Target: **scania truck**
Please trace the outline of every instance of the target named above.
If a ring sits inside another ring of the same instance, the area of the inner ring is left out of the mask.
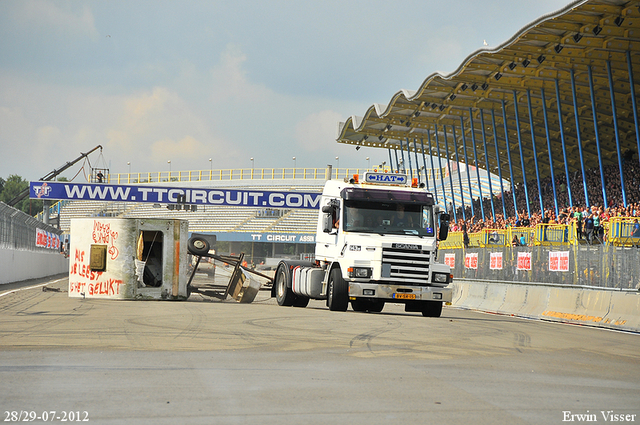
[[[358,174],[347,180],[328,180],[325,184],[320,202],[316,236],[315,262],[281,260],[276,269],[272,293],[280,306],[306,307],[311,299],[325,300],[331,311],[346,311],[350,303],[353,310],[361,312],[381,312],[386,302],[403,303],[407,312],[419,312],[426,317],[440,317],[443,303],[451,303],[453,290],[448,286],[452,280],[450,266],[437,262],[438,242],[447,238],[450,217],[435,204],[433,195],[415,181],[409,182],[405,174],[372,172],[364,174],[362,183]]]

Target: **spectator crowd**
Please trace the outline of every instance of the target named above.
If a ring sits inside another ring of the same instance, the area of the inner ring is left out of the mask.
[[[509,191],[484,199],[481,207],[479,200],[473,200],[473,209],[467,205],[463,216],[462,207],[456,210],[456,220],[452,217],[451,231],[461,231],[467,233],[479,232],[485,229],[505,229],[511,227],[534,227],[539,224],[568,224],[575,222],[579,239],[584,237],[588,241],[603,233],[603,223],[615,217],[640,217],[640,167],[637,160],[633,160],[631,155],[626,155],[623,164],[623,174],[626,198],[626,207],[623,201],[621,180],[618,165],[614,164],[603,168],[607,200],[607,206],[604,205],[600,172],[598,168],[585,172],[588,204],[585,199],[582,175],[579,171],[570,176],[571,198],[570,203],[566,177],[564,173],[557,175],[555,181],[555,189],[550,177],[543,179],[540,184],[542,197],[543,210],[541,212],[537,180],[530,182],[527,186],[529,199],[526,198],[523,184],[516,184],[514,188],[518,212],[513,204],[514,195]],[[503,213],[502,197],[505,202],[506,217]],[[483,208],[485,220],[482,220],[481,208]],[[559,212],[556,216],[556,203]],[[492,201],[495,217],[492,213]],[[638,228],[637,220],[633,223]],[[526,206],[529,201],[529,210]]]

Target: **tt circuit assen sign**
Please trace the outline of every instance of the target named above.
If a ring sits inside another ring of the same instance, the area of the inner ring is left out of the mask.
[[[173,204],[181,203],[201,205],[217,205],[250,207],[318,209],[321,193],[258,191],[260,190],[233,190],[221,189],[172,187],[96,184],[82,184],[66,182],[49,182],[38,181],[30,183],[30,199],[111,201]]]

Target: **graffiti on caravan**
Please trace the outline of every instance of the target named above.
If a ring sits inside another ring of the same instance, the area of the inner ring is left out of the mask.
[[[213,189],[207,188],[166,187],[146,186],[72,183],[66,182],[38,182],[30,182],[30,197],[34,199],[82,200],[136,202],[168,204],[183,203],[201,205],[220,205],[253,207],[315,209],[319,208],[320,193],[296,192],[283,192],[251,190]]]

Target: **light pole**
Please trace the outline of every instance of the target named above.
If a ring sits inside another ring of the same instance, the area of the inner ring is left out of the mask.
[[[131,162],[127,162],[128,168],[128,172],[130,175],[131,171]]]
[[[171,160],[168,160],[167,162],[169,165],[169,181],[171,177]]]
[[[366,160],[368,161],[367,172],[370,168],[370,157],[366,157]]]
[[[250,159],[252,166],[251,165],[252,169],[252,173],[254,169],[254,159],[252,156]]]
[[[296,158],[295,156],[291,159],[294,161],[293,174],[293,178],[295,178],[296,162]]]

